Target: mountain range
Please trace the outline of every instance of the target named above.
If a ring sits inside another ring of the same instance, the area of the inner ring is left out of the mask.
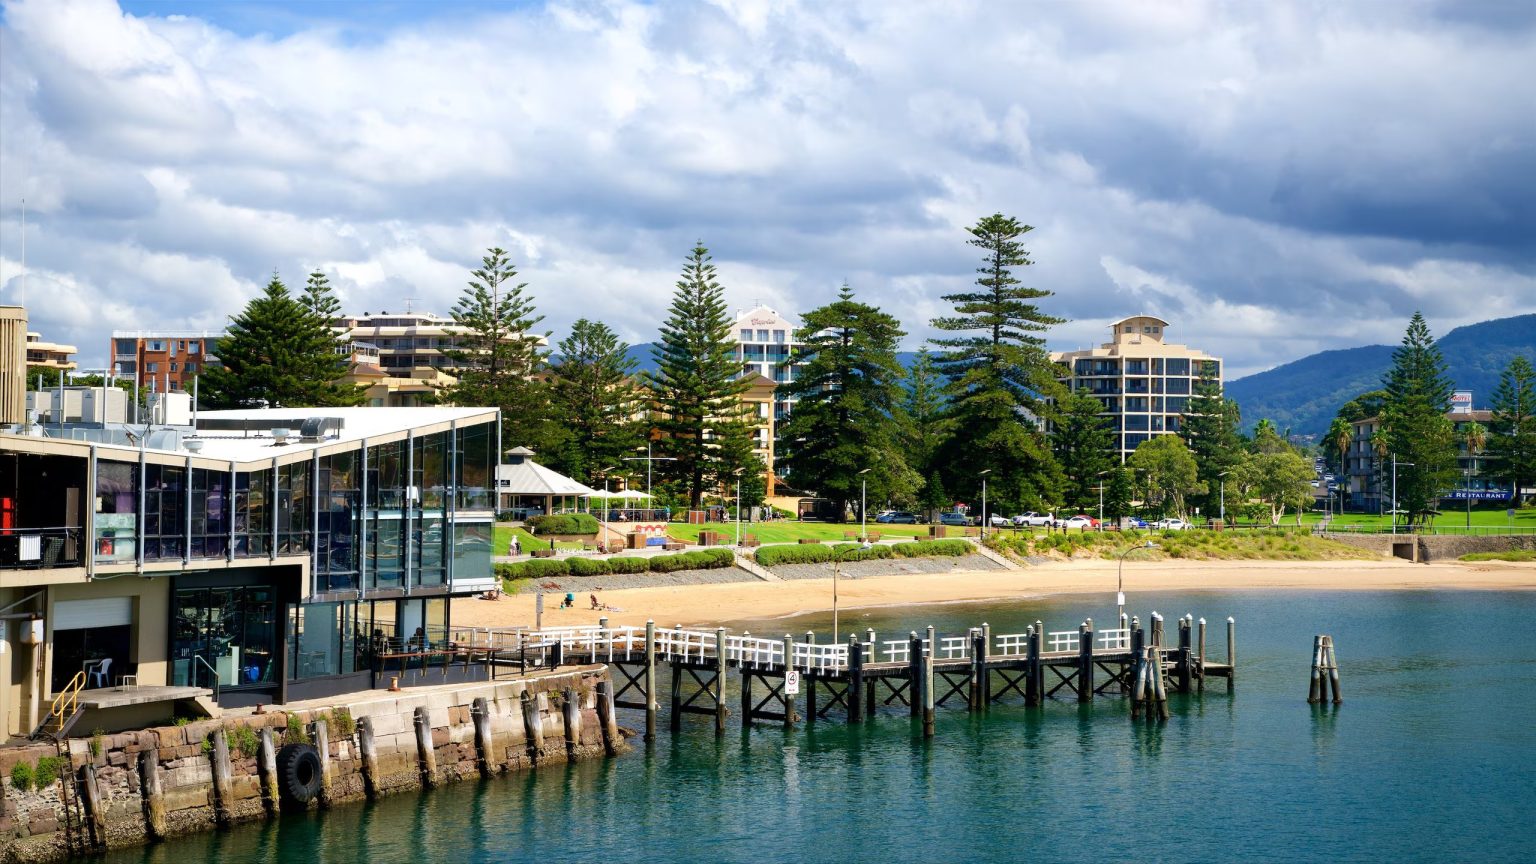
[[[1279,429],[1298,436],[1322,436],[1339,408],[1352,398],[1379,387],[1392,362],[1393,345],[1370,345],[1316,353],[1265,371],[1227,382],[1226,394],[1240,404],[1245,428],[1250,428],[1260,419],[1270,419]],[[1502,371],[1512,357],[1522,354],[1536,363],[1536,313],[1471,324],[1454,329],[1437,341],[1448,365],[1448,374],[1457,389],[1472,390],[1475,408],[1486,408]],[[636,371],[655,370],[651,342],[630,346],[629,355],[636,363]],[[917,353],[904,351],[897,355],[904,368],[908,367]]]

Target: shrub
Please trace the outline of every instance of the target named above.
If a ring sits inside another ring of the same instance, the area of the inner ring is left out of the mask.
[[[33,780],[40,789],[64,777],[69,769],[69,759],[64,756],[46,756],[39,758]]]
[[[12,785],[20,791],[30,791],[34,782],[34,769],[30,763],[19,762],[12,769],[10,777]]]
[[[955,539],[941,539],[906,542],[896,544],[892,547],[894,554],[900,557],[928,557],[939,556],[958,557],[970,554],[974,551],[973,546],[967,541]]]
[[[686,558],[687,552],[678,554],[657,556],[650,559],[649,568],[651,572],[666,573],[676,572],[689,568]]]
[[[649,562],[645,557],[630,556],[628,557],[617,557],[609,559],[605,562],[608,566],[611,573],[619,574],[643,573],[649,571]]]
[[[601,527],[596,518],[589,514],[574,513],[572,514],[549,514],[532,517],[527,523],[529,527],[535,534],[574,535],[596,535]]]
[[[576,557],[576,558],[565,559],[570,575],[579,577],[605,575],[611,573],[612,569],[608,561],[601,559]]]
[[[650,572],[667,573],[693,569],[715,569],[732,566],[734,562],[734,553],[728,548],[715,548],[653,557],[648,560]]]
[[[104,730],[99,727],[93,730],[88,746],[89,751],[93,759],[99,758],[104,748],[104,739],[105,735]]]
[[[249,758],[257,755],[259,748],[259,736],[253,728],[244,724],[238,724],[226,728],[229,745],[233,752],[244,758]]]
[[[356,730],[356,723],[348,707],[341,707],[335,709],[324,716],[328,737],[332,740],[351,737]]]
[[[308,732],[296,713],[290,713],[287,717],[287,723],[283,737],[283,744],[307,744],[311,743]]]

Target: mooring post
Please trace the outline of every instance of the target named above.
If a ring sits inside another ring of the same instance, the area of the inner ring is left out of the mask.
[[[233,813],[232,784],[232,772],[227,737],[223,728],[215,729],[211,737],[212,745],[209,755],[215,806],[215,818],[218,825],[227,826],[232,820]]]
[[[414,728],[418,752],[419,770],[423,787],[429,789],[435,788],[437,784],[437,776],[435,754],[428,711],[424,706],[418,706],[414,712]]]
[[[876,698],[877,678],[866,676],[864,691],[865,706],[865,717],[872,719],[876,715]],[[870,628],[867,632],[867,638],[865,642],[864,657],[871,661],[875,661],[878,655],[876,649],[876,635],[874,629]]]
[[[727,663],[725,629],[717,627],[715,645],[716,652],[714,689],[715,703],[715,731],[717,735],[724,735],[728,711],[725,699],[724,688],[725,684]]]
[[[360,752],[362,761],[361,768],[365,794],[370,799],[376,799],[379,795],[379,774],[376,745],[372,718],[367,715],[358,719],[357,726]]]
[[[1321,689],[1324,686],[1322,682],[1322,635],[1314,635],[1312,650],[1312,658],[1308,696],[1307,700],[1309,704],[1317,704],[1324,698]]]
[[[1035,675],[1035,669],[1040,661],[1036,627],[1031,624],[1026,629],[1025,706],[1035,706],[1039,704],[1040,698]]]
[[[1044,671],[1045,665],[1043,656],[1044,652],[1044,640],[1045,632],[1042,620],[1037,619],[1034,625],[1035,631],[1035,662],[1033,671],[1035,688],[1037,699],[1036,704],[1041,705],[1046,697],[1045,678]]]
[[[150,840],[157,841],[165,839],[167,835],[166,808],[158,764],[158,747],[148,747],[140,752],[138,765],[143,797],[146,833]]]
[[[669,724],[670,730],[675,734],[681,730],[682,722],[682,700],[681,693],[684,670],[679,661],[674,659],[669,662],[671,674]]]
[[[488,703],[484,697],[476,697],[471,704],[471,715],[475,733],[475,743],[481,776],[491,776],[496,769]]]
[[[263,804],[269,814],[276,812],[279,806],[280,798],[276,766],[276,745],[272,727],[263,727],[260,731],[258,749],[258,772],[261,783]]]
[[[617,726],[615,698],[612,682],[608,680],[600,680],[596,686],[596,705],[599,717],[602,741],[606,755],[611,757],[619,753],[621,736]]]
[[[522,711],[526,744],[530,760],[530,764],[537,765],[542,753],[544,744],[543,733],[543,726],[536,697],[525,689],[521,695],[520,704]]]
[[[814,632],[809,630],[806,633],[806,641],[808,648],[805,681],[807,708],[806,721],[813,724],[817,718],[816,700],[817,676],[815,665],[815,649],[816,641]]]
[[[795,704],[794,695],[790,693],[788,684],[791,672],[794,671],[794,648],[792,636],[787,633],[783,637],[783,650],[785,679],[781,694],[783,713],[782,723],[785,729],[792,728],[795,720]]]
[[[1192,681],[1192,615],[1188,614],[1184,617],[1179,619],[1179,642],[1177,667],[1179,693],[1190,693]]]
[[[647,620],[645,630],[644,682],[645,718],[645,740],[649,742],[655,739],[658,704],[656,689],[656,645],[654,620]]]
[[[1077,692],[1079,702],[1090,702],[1094,694],[1093,632],[1091,619],[1087,619],[1079,628]]]
[[[1236,664],[1235,641],[1235,619],[1230,616],[1227,620],[1227,660],[1228,666],[1227,689],[1229,693],[1234,691],[1235,685]]]
[[[858,723],[863,721],[863,701],[861,697],[864,683],[862,645],[856,633],[852,633],[849,638],[848,649],[848,674],[846,691],[849,723]]]
[[[972,628],[969,633],[970,641],[970,667],[968,701],[968,707],[971,712],[978,712],[984,709],[985,648],[981,628]]]
[[[1154,646],[1151,650],[1152,657],[1154,689],[1159,721],[1166,721],[1169,717],[1169,711],[1167,701],[1167,689],[1164,665],[1164,653],[1160,647]]]
[[[921,718],[922,712],[921,692],[922,686],[922,665],[923,649],[922,642],[916,631],[910,631],[908,651],[909,651],[908,674],[909,685],[908,690],[909,713],[912,718]]]
[[[581,719],[580,696],[574,688],[566,687],[562,695],[562,708],[567,758],[569,762],[575,760],[581,737]]]
[[[1130,665],[1127,671],[1131,681],[1129,690],[1131,703],[1131,716],[1134,720],[1139,717],[1146,697],[1147,684],[1145,662],[1145,634],[1137,617],[1132,617],[1130,624]]]
[[[741,681],[740,689],[742,724],[744,728],[751,728],[753,724],[752,701],[752,671],[744,661],[740,665]]]
[[[88,762],[80,770],[81,789],[91,836],[96,846],[105,846],[107,842],[105,812],[94,763]],[[227,800],[219,809],[227,809],[228,804]],[[221,823],[227,823],[227,816]]]
[[[1334,704],[1342,704],[1342,697],[1339,687],[1339,679],[1340,675],[1335,648],[1331,636],[1325,636],[1329,672],[1332,688],[1332,700]]]
[[[935,629],[930,624],[927,628],[927,649],[922,652],[923,657],[922,688],[923,710],[922,721],[924,738],[932,738],[935,733],[934,657],[936,652]]]
[[[1206,676],[1206,621],[1202,616],[1198,621],[1198,676],[1196,680],[1197,691],[1203,693]]]
[[[321,768],[321,786],[316,798],[320,808],[329,808],[331,801],[331,792],[332,778],[329,754],[329,724],[323,719],[317,719],[311,722],[311,735],[318,754]]]

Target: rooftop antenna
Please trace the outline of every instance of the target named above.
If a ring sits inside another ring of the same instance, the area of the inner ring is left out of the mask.
[[[22,271],[18,305],[24,307],[26,303],[27,271],[26,260],[26,205],[25,198],[21,198],[21,261]]]
[[[406,314],[408,315],[412,313],[413,309],[413,304],[416,298],[410,297],[405,298],[406,306]]]

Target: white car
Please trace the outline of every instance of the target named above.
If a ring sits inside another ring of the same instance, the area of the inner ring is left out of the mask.
[[[1057,523],[1060,527],[1068,529],[1076,528],[1085,529],[1095,527],[1095,520],[1089,517],[1082,515],[1077,515],[1072,517],[1062,520]]]
[[[1041,527],[1047,526],[1053,521],[1053,517],[1048,514],[1040,514],[1031,510],[1031,512],[1013,517],[1013,523],[1018,526]]]
[[[1189,530],[1192,526],[1180,518],[1165,518],[1154,523],[1153,527],[1160,530]]]
[[[1008,517],[995,513],[990,515],[989,520],[990,527],[1010,527],[1014,524]]]

